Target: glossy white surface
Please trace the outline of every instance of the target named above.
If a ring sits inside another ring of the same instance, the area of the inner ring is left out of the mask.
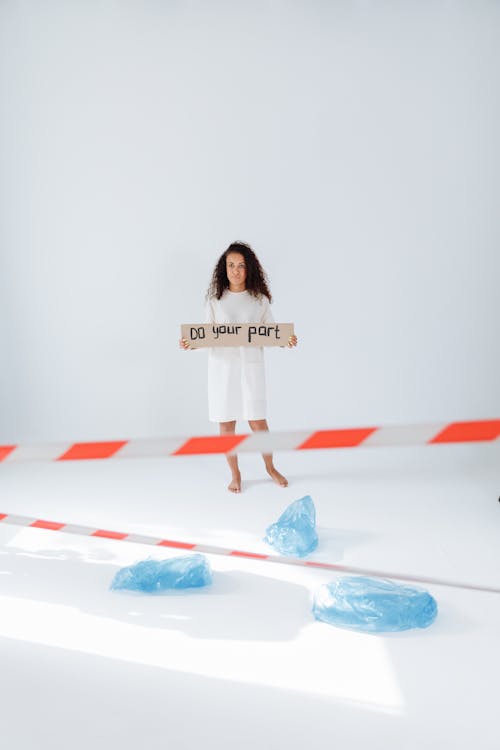
[[[439,608],[438,620],[427,630],[379,636],[343,631],[314,621],[310,613],[310,592],[332,576],[323,572],[211,555],[214,583],[209,590],[153,597],[111,593],[107,589],[117,567],[154,554],[173,555],[182,553],[52,532],[0,526],[0,630],[2,735],[6,745],[17,750],[121,746],[133,750],[139,743],[160,741],[173,747],[301,748],[306,745],[385,748],[453,747],[497,750],[496,683],[500,667],[500,596],[432,586]],[[6,466],[0,467],[0,511],[261,551],[264,530],[291,500],[311,493],[317,509],[320,546],[312,558],[499,585],[500,555],[500,445],[412,448],[278,454],[275,462],[290,478],[290,487],[282,491],[265,480],[259,456],[243,456],[244,493],[234,497],[225,491],[226,471],[222,457]]]

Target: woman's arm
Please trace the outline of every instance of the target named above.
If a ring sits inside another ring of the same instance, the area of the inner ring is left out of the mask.
[[[267,324],[271,324],[275,323],[274,317],[271,308],[269,301],[266,296],[263,299],[264,310],[261,322]],[[289,337],[287,346],[290,348],[296,346],[298,342],[296,335]],[[284,346],[280,348],[285,348]]]

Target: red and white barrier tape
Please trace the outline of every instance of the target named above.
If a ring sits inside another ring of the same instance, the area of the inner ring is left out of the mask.
[[[414,445],[427,445],[487,441],[497,441],[500,437],[500,419],[457,422],[435,424],[399,425],[391,426],[310,431],[265,432],[261,431],[250,434],[236,434],[216,436],[199,436],[179,438],[158,438],[111,441],[26,444],[20,445],[0,445],[0,462],[25,461],[56,461],[125,458],[140,458],[208,454],[233,454],[247,452],[268,453],[278,451]]]
[[[61,532],[97,538],[102,538],[133,543],[186,550],[201,553],[236,557],[275,563],[332,571],[338,573],[346,573],[358,575],[366,575],[381,578],[390,578],[405,581],[494,593],[500,594],[500,588],[464,582],[457,582],[433,577],[405,574],[376,570],[368,568],[314,561],[270,554],[265,554],[233,549],[210,545],[171,540],[133,533],[112,531],[80,525],[63,523],[10,514],[0,514],[0,522],[27,528],[35,528]]]

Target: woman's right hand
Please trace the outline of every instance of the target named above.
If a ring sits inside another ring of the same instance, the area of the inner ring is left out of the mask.
[[[186,350],[193,349],[197,348],[189,345],[189,342],[185,339],[181,338],[180,340],[179,338],[179,344],[180,348]]]

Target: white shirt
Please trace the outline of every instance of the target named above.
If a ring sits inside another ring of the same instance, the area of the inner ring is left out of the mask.
[[[265,372],[263,347],[209,347],[208,352],[208,385],[209,419],[216,422],[231,421],[238,419],[254,420],[266,418]],[[264,296],[257,298],[247,291],[235,292],[225,290],[220,300],[211,297],[206,304],[204,322],[221,324],[238,323],[272,324],[274,320],[268,299]]]

